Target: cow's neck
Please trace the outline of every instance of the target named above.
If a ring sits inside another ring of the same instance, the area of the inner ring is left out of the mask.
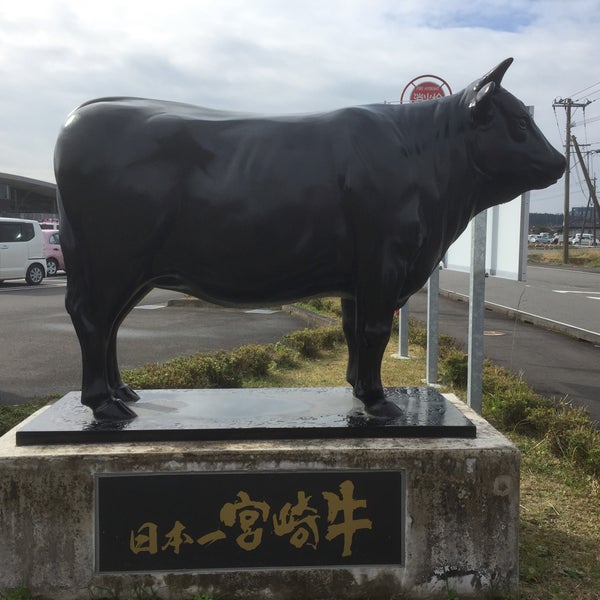
[[[484,189],[484,176],[476,170],[469,156],[468,143],[470,128],[462,98],[457,95],[437,101],[397,107],[398,125],[405,134],[403,141],[406,145],[405,150],[410,156],[418,157],[420,162],[425,165],[428,172],[420,172],[417,168],[415,185],[422,190],[421,202],[428,204],[432,213],[437,215],[431,235],[439,240],[440,250],[442,255],[452,242],[460,235],[476,212]]]

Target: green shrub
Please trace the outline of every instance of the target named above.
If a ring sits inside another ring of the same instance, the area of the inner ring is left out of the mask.
[[[561,456],[584,468],[586,472],[594,476],[600,476],[600,431],[593,426],[585,409],[580,407],[572,407],[566,404],[562,404],[555,408],[538,408],[531,411],[530,420],[535,426],[536,430],[542,433],[550,451],[557,456]]]
[[[306,328],[302,330],[296,331],[285,335],[282,342],[289,347],[295,350],[302,356],[306,358],[314,358],[318,356],[320,350],[317,339],[312,330]]]
[[[196,354],[190,357],[181,357],[173,359],[162,364],[150,364],[139,369],[123,372],[123,379],[133,387],[139,389],[178,389],[201,388],[236,387],[241,386],[242,376],[233,359],[228,353],[220,352],[212,356],[208,355]]]
[[[486,361],[484,365],[483,378],[483,416],[500,429],[527,432],[541,432],[540,424],[531,418],[533,411],[552,409],[552,401],[534,392],[521,377],[501,367]]]
[[[427,331],[423,323],[411,316],[408,317],[408,340],[409,344],[426,348],[427,346]],[[439,360],[444,359],[449,352],[456,349],[456,342],[452,337],[444,334],[439,334],[438,339],[438,350]],[[392,326],[392,334],[395,335],[398,331],[399,321],[398,323],[399,316],[395,314]]]
[[[450,353],[455,352],[457,348],[456,341],[450,336],[444,334],[440,334],[438,339],[439,357],[440,360],[444,360]]]
[[[461,389],[465,389],[467,385],[468,375],[468,359],[467,355],[460,351],[455,349],[446,349],[445,356],[439,363],[439,369],[440,381],[445,385],[449,385]]]
[[[334,348],[336,344],[345,342],[345,337],[342,328],[338,326],[332,326],[328,327],[322,327],[315,330],[321,348],[325,350],[330,350]]]
[[[207,367],[207,377],[208,381],[204,387],[211,388],[234,388],[242,386],[243,374],[236,362],[233,353],[221,351],[210,357],[211,359],[206,363]]]
[[[299,353],[295,350],[287,346],[280,342],[277,342],[273,348],[273,364],[275,368],[292,368],[298,366]]]
[[[426,348],[427,344],[427,332],[422,323],[421,323],[412,317],[409,316],[408,323],[408,338],[409,344],[411,344],[425,348]],[[397,331],[397,325],[396,328]]]
[[[317,298],[312,298],[303,302],[298,303],[298,305],[306,307],[308,309],[321,314],[337,317],[341,317],[342,314],[340,298],[324,297],[319,297]]]
[[[483,390],[483,415],[495,426],[502,430],[534,434],[540,437],[552,454],[563,457],[584,469],[589,475],[596,476],[600,475],[600,432],[593,425],[586,410],[582,408],[575,408],[563,403],[556,407],[551,400],[536,393],[517,375],[503,368],[486,362],[484,367]]]
[[[298,352],[302,357],[309,358],[315,358],[319,355],[321,350],[331,349],[338,343],[344,340],[343,331],[339,326],[333,326],[331,327],[322,327],[314,329],[304,329],[286,334],[283,339],[283,343],[287,346]]]
[[[274,345],[263,345],[253,344],[239,347],[235,349],[231,352],[231,359],[243,377],[262,377],[266,376],[273,361],[274,349]]]

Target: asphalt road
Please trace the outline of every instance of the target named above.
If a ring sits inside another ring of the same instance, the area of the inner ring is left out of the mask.
[[[22,282],[6,282],[0,285],[0,338],[2,345],[0,356],[0,404],[15,404],[51,394],[63,394],[81,388],[81,362],[79,345],[69,317],[64,307],[65,276],[45,280],[38,286],[31,287]],[[221,349],[231,349],[244,344],[277,342],[286,333],[306,326],[300,318],[278,310],[254,311],[205,307],[168,307],[167,300],[182,297],[174,292],[154,290],[128,316],[119,330],[118,343],[119,362],[122,369],[132,368],[153,362],[162,362],[178,356]]]
[[[543,395],[587,408],[592,420],[600,422],[600,272],[580,271],[540,267],[528,267],[528,282],[517,282],[494,278],[486,278],[486,301],[492,309],[485,310],[484,354],[487,358],[520,374],[531,387]],[[442,270],[440,274],[441,296],[439,300],[440,320],[440,332],[451,336],[467,347],[468,331],[468,274]],[[426,293],[419,293],[410,298],[409,313],[421,321],[426,321]],[[567,330],[573,334],[585,332],[586,341],[526,322],[535,321],[537,316],[550,327]],[[447,292],[453,297],[464,297],[464,302],[448,299]],[[517,311],[519,316],[506,317],[505,312]]]
[[[571,328],[576,335],[578,329],[583,336],[588,331],[590,340],[600,344],[600,271],[531,266],[527,270],[527,281],[520,282],[492,277],[486,278],[486,302],[492,303],[500,309],[507,308],[516,310],[554,322],[558,328]],[[469,292],[469,274],[455,271],[443,270],[440,273],[440,288],[453,291],[467,297]]]

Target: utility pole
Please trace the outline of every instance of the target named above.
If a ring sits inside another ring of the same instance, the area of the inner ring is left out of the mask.
[[[570,200],[569,196],[570,190],[570,154],[571,132],[571,120],[572,108],[585,108],[592,101],[583,102],[574,102],[571,98],[561,99],[555,99],[553,106],[555,108],[561,106],[565,108],[566,112],[566,129],[565,156],[566,160],[565,181],[564,209],[563,224],[563,263],[568,265],[569,259],[569,249],[568,245],[569,233],[569,208]]]
[[[597,218],[600,214],[600,210],[599,212],[594,204],[593,217],[593,245],[596,245],[597,235]],[[596,177],[594,177],[593,183],[594,193],[596,193]]]
[[[600,206],[596,194],[595,187],[592,182],[589,173],[588,169],[584,163],[582,154],[578,143],[574,134],[571,139],[573,143],[585,180],[589,190],[590,197],[594,204],[595,209],[600,212]]]

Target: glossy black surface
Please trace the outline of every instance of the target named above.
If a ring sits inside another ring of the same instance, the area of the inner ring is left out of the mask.
[[[406,503],[405,472],[380,469],[364,470],[337,470],[333,468],[289,471],[280,468],[269,471],[171,472],[154,473],[100,474],[95,479],[96,501],[96,567],[98,573],[173,572],[182,570],[211,571],[218,569],[264,569],[366,565],[397,567],[404,564]],[[349,535],[328,536],[332,526],[344,518],[335,511],[338,494],[351,492],[353,500],[347,510],[357,528]],[[174,546],[167,543],[175,522],[180,523],[188,537],[187,543]],[[149,524],[164,543],[157,544],[156,552],[147,552]],[[250,516],[262,514],[261,509],[267,511],[268,519],[259,518],[245,537],[239,523],[252,523]],[[238,513],[236,521],[222,522],[223,509]],[[240,489],[249,501],[241,505]],[[278,525],[284,517],[289,529]],[[307,597],[291,593],[287,598]],[[201,539],[207,537],[215,540],[209,543]],[[293,497],[300,500],[292,507]]]
[[[548,187],[562,175],[566,163],[533,123],[525,105],[500,85],[512,59],[508,59],[456,95],[416,104],[402,105],[377,104],[303,116],[259,116],[225,112],[165,101],[133,98],[107,98],[89,101],[71,113],[60,133],[55,150],[55,168],[61,224],[61,240],[68,276],[66,301],[82,350],[82,400],[99,420],[114,421],[136,417],[129,403],[138,397],[121,379],[116,352],[118,327],[134,305],[153,287],[176,289],[221,304],[274,304],[319,295],[342,296],[343,325],[349,351],[346,379],[372,415],[395,417],[396,404],[385,400],[380,374],[381,360],[390,336],[394,310],[422,287],[447,250],[475,214],[529,190]]]
[[[354,399],[355,407],[347,414],[353,403],[352,390],[347,388],[238,389],[194,390],[143,390],[137,406],[138,418],[117,423],[102,423],[95,420],[87,408],[80,404],[80,394],[72,391],[17,431],[17,445],[65,444],[151,441],[293,439],[408,437],[453,437],[474,438],[476,433],[474,424],[436,390],[429,387],[386,388],[386,395],[400,411],[396,419],[381,419],[370,417],[361,412],[362,404]]]

